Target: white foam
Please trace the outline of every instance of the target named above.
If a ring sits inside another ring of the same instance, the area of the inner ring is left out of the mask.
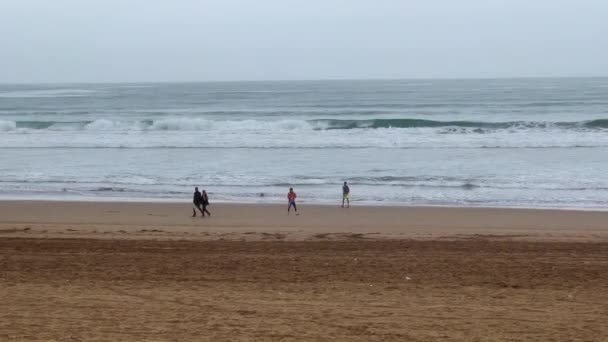
[[[85,126],[85,129],[94,131],[113,130],[118,126],[118,122],[106,119],[99,119],[90,123]]]
[[[181,130],[185,131],[192,130],[210,129],[214,126],[214,122],[210,120],[195,118],[170,118],[168,119],[155,120],[149,129],[156,130],[176,131]]]
[[[184,118],[176,117],[157,120],[152,121],[151,124],[146,121],[124,121],[108,119],[98,119],[84,126],[85,129],[91,131],[212,131],[227,131],[231,132],[240,131],[272,131],[279,130],[286,131],[301,130],[310,131],[326,126],[322,123],[314,126],[306,120],[214,120],[199,118]]]
[[[454,131],[449,133],[440,128],[392,128],[370,129],[328,130],[316,130],[305,122],[282,120],[271,122],[229,121],[215,122],[201,119],[193,124],[191,120],[162,120],[157,124],[147,127],[135,123],[100,119],[78,129],[70,127],[38,130],[17,128],[13,121],[0,121],[0,147],[42,147],[46,148],[63,147],[140,148],[306,148],[383,148],[387,149],[484,148],[560,148],[583,147],[608,147],[608,135],[601,130],[589,131],[564,130],[560,129],[508,130],[499,130],[482,133]],[[24,134],[17,134],[22,130]]]
[[[14,121],[0,120],[0,132],[4,132],[13,131],[16,129],[16,124]]]
[[[67,88],[63,89],[39,89],[35,90],[13,91],[6,92],[0,93],[0,98],[42,98],[65,97],[77,97],[88,96],[97,92],[98,91],[93,90],[83,89],[76,89]]]

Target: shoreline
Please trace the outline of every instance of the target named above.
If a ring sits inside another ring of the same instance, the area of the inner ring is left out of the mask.
[[[339,240],[352,238],[381,239],[455,240],[476,237],[488,237],[493,239],[565,241],[608,241],[608,211],[458,207],[402,206],[366,206],[354,205],[349,209],[331,205],[303,204],[299,205],[301,216],[287,215],[285,205],[267,203],[263,204],[213,203],[209,208],[212,214],[210,218],[192,218],[192,206],[190,202],[102,202],[68,201],[0,201],[0,236],[6,237],[138,239],[241,240],[247,241],[267,239],[301,241],[328,238]]]
[[[597,212],[608,212],[608,206],[604,207],[538,206],[522,206],[478,205],[434,204],[423,203],[417,204],[402,202],[357,201],[356,201],[351,199],[351,206],[356,207],[376,207],[399,208],[430,208],[481,209],[533,210],[566,211]],[[191,204],[191,200],[186,200],[182,198],[171,198],[107,197],[65,196],[67,198],[45,197],[29,197],[25,198],[13,197],[3,197],[0,194],[0,203],[7,202],[41,202],[64,203],[130,203],[146,204],[148,203],[163,204]],[[225,205],[250,205],[273,206],[283,206],[283,201],[251,201],[213,200],[213,203]],[[298,200],[298,204],[317,206],[341,206],[341,200],[337,198],[335,202],[325,201],[310,202],[306,200]]]

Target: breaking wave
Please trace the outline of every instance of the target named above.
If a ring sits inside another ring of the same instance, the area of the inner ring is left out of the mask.
[[[470,128],[475,132],[481,132],[478,130],[541,129],[599,130],[608,129],[608,119],[600,119],[588,121],[560,122],[522,121],[500,122],[466,121],[441,121],[418,119],[379,119],[357,120],[333,119],[298,120],[213,120],[198,118],[166,118],[168,119],[129,121],[102,119],[87,121],[14,121],[0,120],[0,132],[9,132],[21,129],[38,130],[78,130],[101,131],[186,131],[209,130],[335,130],[362,129],[380,129],[399,128],[403,129],[424,128],[451,128],[464,129],[461,133],[468,133]]]

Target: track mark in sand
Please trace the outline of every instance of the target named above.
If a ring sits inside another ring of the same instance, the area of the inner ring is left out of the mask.
[[[271,239],[283,240],[286,236],[285,234],[277,233],[261,233],[261,236],[262,234],[264,240]]]
[[[333,234],[327,233],[319,233],[321,234],[316,234],[312,236],[315,238],[320,239],[324,239],[328,238],[328,237]]]
[[[146,229],[143,229],[136,232],[140,232],[143,233],[152,232],[165,232],[162,230],[154,229],[150,230]]]
[[[480,241],[505,240],[523,238],[529,238],[533,235],[521,234],[471,234],[455,234],[453,235],[445,235],[434,237],[438,240],[451,241]]]
[[[253,315],[257,314],[257,311],[253,310],[236,310],[235,312],[242,315]]]
[[[77,229],[73,229],[69,228],[67,229],[65,230],[67,231],[72,232],[79,231]]]
[[[252,310],[242,310],[244,309],[237,310],[229,309],[214,305],[210,304],[203,304],[187,303],[179,300],[173,299],[166,299],[160,298],[153,296],[137,294],[130,293],[125,290],[119,290],[115,288],[111,288],[107,288],[112,292],[121,296],[129,297],[134,298],[145,301],[149,301],[153,302],[160,303],[174,304],[187,307],[191,307],[201,309],[211,310],[215,312],[221,311],[226,313],[235,312],[244,316],[256,315],[258,311]]]
[[[499,235],[495,234],[472,234],[474,235],[467,237],[470,239],[479,239],[483,240],[486,239],[499,239],[518,238],[523,238],[528,237],[531,235],[521,234],[503,234]]]
[[[153,214],[149,213],[146,215],[150,216],[163,217],[167,217],[170,215],[166,214]]]
[[[372,237],[368,237],[368,235],[378,234],[376,233],[321,233],[313,235],[313,238],[320,239],[327,239],[348,240],[371,239],[373,239]]]
[[[4,229],[0,230],[0,234],[4,233],[8,233],[25,232],[30,231],[31,229],[30,227],[26,227],[21,229],[17,228]]]
[[[153,296],[150,296],[130,293],[125,290],[125,291],[109,287],[108,289],[116,294],[123,296],[130,297],[146,301],[150,301],[159,303],[163,303],[176,304],[182,306],[186,306],[199,308],[204,309],[212,309],[217,310],[218,308],[212,305],[202,305],[191,303],[186,303],[178,300],[170,299],[164,299]]]

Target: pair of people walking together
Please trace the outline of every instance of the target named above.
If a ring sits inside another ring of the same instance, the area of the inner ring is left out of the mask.
[[[192,217],[196,217],[196,213],[197,209],[201,213],[202,217],[204,217],[206,212],[207,216],[211,216],[211,213],[206,208],[210,205],[209,202],[208,196],[205,190],[203,190],[201,194],[201,191],[200,193],[198,187],[195,187],[195,191],[193,197],[193,213]]]

